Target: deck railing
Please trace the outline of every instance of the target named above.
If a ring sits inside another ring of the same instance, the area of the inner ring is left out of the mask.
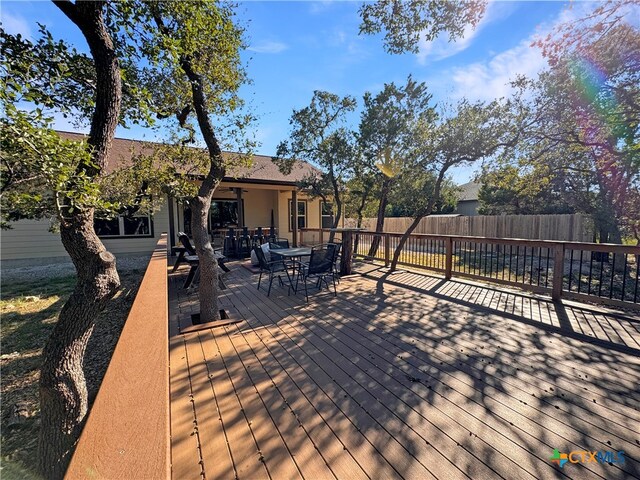
[[[476,237],[447,235],[414,234],[409,236],[399,258],[399,265],[420,268],[443,273],[447,279],[457,276],[513,286],[539,293],[551,294],[554,299],[564,297],[640,309],[640,247],[609,244]],[[403,234],[362,231],[355,235],[354,254],[356,258],[383,262],[388,266]],[[326,242],[329,237],[329,230],[305,229],[300,231],[300,244],[310,244]]]
[[[142,478],[170,478],[168,317],[167,235],[163,233],[154,251],[84,428],[66,474],[66,479],[95,478],[121,479]]]

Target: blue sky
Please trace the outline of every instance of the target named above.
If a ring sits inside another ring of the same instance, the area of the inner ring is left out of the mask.
[[[468,29],[463,39],[453,43],[442,37],[431,44],[423,43],[418,54],[391,55],[384,52],[381,36],[359,36],[358,2],[346,1],[302,2],[276,2],[256,1],[239,3],[239,16],[246,24],[249,48],[244,54],[253,84],[243,88],[243,93],[259,117],[255,127],[255,136],[262,143],[257,152],[267,155],[275,153],[276,145],[288,136],[291,111],[308,105],[314,90],[320,89],[343,95],[351,94],[360,100],[365,91],[377,92],[387,82],[403,83],[409,74],[428,85],[435,102],[454,101],[464,96],[473,100],[491,100],[509,93],[507,82],[518,73],[534,75],[544,67],[545,63],[538,50],[530,45],[536,35],[544,34],[559,22],[590,6],[584,2],[491,2],[484,18],[475,30]],[[38,34],[37,22],[45,24],[56,38],[65,39],[86,52],[86,44],[76,29],[51,2],[15,2],[2,0],[0,14],[4,28],[11,33],[19,32],[32,38]],[[154,132],[137,128],[118,129],[117,136],[129,138],[154,138]],[[477,166],[454,171],[454,179],[461,183],[471,178]],[[71,130],[75,127],[68,120],[56,117],[56,129]],[[357,113],[351,119],[356,129],[358,121]]]

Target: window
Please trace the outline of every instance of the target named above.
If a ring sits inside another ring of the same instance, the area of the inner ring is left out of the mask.
[[[94,219],[94,228],[98,237],[148,237],[153,236],[151,228],[152,224],[150,215],[122,215],[111,219]]]
[[[238,205],[236,200],[213,200],[210,207],[209,216],[209,230],[223,229],[232,226],[238,226]],[[183,232],[191,236],[191,208],[185,203],[183,211]]]
[[[231,201],[223,200],[215,200],[211,202],[210,213],[210,229],[216,229],[225,228],[231,225],[238,226],[238,204],[236,200]]]
[[[333,212],[333,204],[329,202],[321,202],[321,228],[326,229],[333,228],[334,217]]]
[[[297,201],[298,223],[298,229],[307,228],[307,201]],[[289,226],[289,230],[292,231],[294,223],[293,224],[294,217],[292,207],[292,200],[289,200],[289,213],[290,219]]]

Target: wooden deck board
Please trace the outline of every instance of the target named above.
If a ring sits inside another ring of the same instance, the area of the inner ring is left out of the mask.
[[[539,430],[539,425],[529,421],[529,417],[534,416],[537,412],[532,412],[525,408],[525,401],[531,403],[528,397],[518,393],[515,395],[498,391],[492,391],[488,386],[485,393],[493,393],[497,403],[492,404],[492,412],[496,413],[500,409],[501,405],[507,406],[501,410],[507,411],[505,417],[507,421],[520,423],[525,422],[528,423],[522,427],[529,431],[534,431]],[[400,350],[394,351],[389,345],[385,345],[384,348],[369,351],[369,355],[377,355],[377,352],[387,355],[387,365],[393,365],[395,357],[399,357],[408,353]],[[386,370],[390,377],[399,382],[401,382],[408,377],[414,378],[422,376],[424,371],[417,368],[413,370],[405,370],[399,375],[394,375],[393,369]],[[574,431],[566,429],[560,420],[554,425],[550,425],[552,432],[560,431],[565,433],[565,435],[570,435]],[[463,387],[458,389],[464,392],[466,391],[469,398],[476,396],[479,392],[474,390],[472,385],[467,385],[463,383]],[[441,395],[443,399],[451,395],[452,391],[450,390],[455,382],[451,382],[443,383],[444,390]],[[405,381],[401,388],[409,390],[420,387],[420,385],[414,386]],[[466,405],[468,398],[463,395],[461,399],[456,399]],[[465,411],[457,411],[453,415],[464,417]],[[380,385],[375,385],[374,390],[379,392],[384,388]],[[524,455],[518,460],[525,463],[528,455]],[[511,447],[510,457],[517,457]],[[560,437],[566,440],[577,440],[574,438]],[[357,338],[354,337],[352,342],[357,343]],[[334,315],[330,320],[339,319]],[[496,462],[496,456],[492,460],[494,465]],[[470,472],[474,478],[478,474]],[[431,410],[431,419],[434,416]],[[627,446],[633,448],[633,444]],[[481,382],[481,378],[476,379]],[[501,458],[498,454],[497,459]],[[366,339],[369,341],[370,337]]]
[[[171,328],[172,392],[194,391],[195,414],[180,403],[172,407],[173,478],[196,478],[200,473],[193,460],[202,455],[205,476],[209,478],[399,478],[628,478],[639,475],[640,443],[640,400],[633,394],[640,378],[640,363],[634,352],[640,338],[635,320],[579,306],[560,308],[538,297],[408,272],[387,277],[369,266],[361,270],[365,275],[341,280],[337,299],[327,292],[313,293],[308,304],[301,295],[287,296],[287,290],[275,286],[270,297],[255,288],[257,277],[237,266],[225,279],[228,286],[221,303],[236,309],[246,322],[213,330],[180,336]],[[624,466],[599,464],[567,465],[561,471],[548,460],[554,450],[625,450],[628,460]],[[178,316],[195,309],[193,299],[177,292]],[[187,436],[195,418],[200,444]],[[220,460],[228,441],[231,455]],[[596,338],[596,344],[584,340],[580,335]]]

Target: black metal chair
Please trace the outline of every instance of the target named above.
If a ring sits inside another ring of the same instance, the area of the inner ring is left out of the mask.
[[[306,300],[308,301],[308,279],[316,279],[316,286],[321,290],[323,281],[329,290],[328,278],[331,277],[334,288],[334,296],[337,296],[335,268],[334,266],[339,248],[329,247],[336,244],[330,244],[328,245],[313,246],[308,263],[297,262],[298,267],[295,287],[293,291],[297,292],[299,282],[301,278],[304,283]]]
[[[273,238],[269,240],[270,248],[274,249],[281,248],[290,248],[289,240],[285,238]]]
[[[266,257],[261,247],[254,247],[253,249],[256,255],[260,269],[260,274],[257,288],[259,289],[263,273],[268,273],[269,277],[269,285],[267,295],[269,296],[274,278],[278,278],[280,285],[284,286],[282,278],[282,273],[286,274],[288,281],[288,295],[290,294],[290,290],[292,285],[292,281],[285,263],[282,259],[272,259],[271,261],[267,261]]]
[[[340,252],[342,245],[341,243],[328,243],[327,246],[328,249],[333,250],[332,254],[334,258],[333,265],[335,277],[340,284],[339,264],[338,260],[340,255]]]
[[[237,254],[239,258],[245,258],[250,255],[251,249],[252,247],[251,242],[251,238],[249,234],[248,227],[243,227],[242,233],[238,235],[236,243]]]
[[[185,259],[190,264],[190,269],[183,285],[185,289],[190,287],[196,277],[199,267],[199,259],[195,249],[191,242],[190,238],[183,232],[178,232],[178,239],[186,251]],[[231,270],[224,264],[226,258],[222,257],[217,259],[217,262],[219,267],[226,273]],[[215,248],[213,252],[219,253]]]

